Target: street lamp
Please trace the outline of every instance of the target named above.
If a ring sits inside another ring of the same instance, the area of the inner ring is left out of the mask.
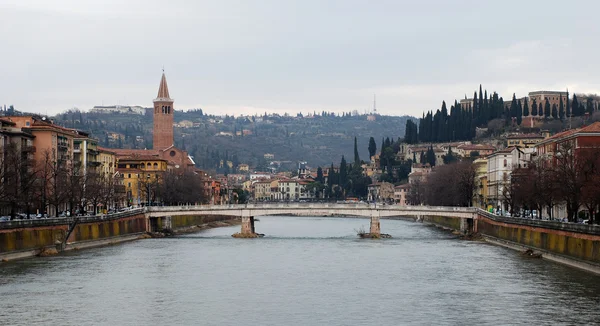
[[[150,174],[147,174],[147,180],[146,184],[147,190],[147,206],[150,206]]]

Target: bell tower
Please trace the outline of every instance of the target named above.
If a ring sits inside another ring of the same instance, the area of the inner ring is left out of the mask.
[[[174,100],[170,98],[164,70],[163,72],[158,92],[157,98],[153,100],[154,104],[153,123],[153,149],[164,149],[174,145],[173,126],[173,106]]]

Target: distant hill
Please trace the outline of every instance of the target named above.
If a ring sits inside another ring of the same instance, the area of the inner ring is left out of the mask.
[[[379,148],[382,137],[398,138],[404,136],[406,121],[410,119],[416,122],[415,118],[407,116],[392,116],[376,115],[374,121],[368,121],[366,115],[353,116],[349,115],[337,116],[325,114],[307,117],[274,115],[238,117],[205,115],[201,110],[175,111],[175,145],[188,151],[194,158],[198,167],[231,171],[219,162],[231,161],[234,166],[245,163],[254,168],[264,168],[267,163],[262,156],[267,153],[274,154],[274,161],[289,161],[294,164],[299,161],[306,161],[310,167],[322,166],[339,163],[342,155],[353,160],[353,139],[357,136],[360,158],[368,161],[368,142],[370,137],[374,137]],[[77,111],[68,111],[53,117],[55,123],[68,127],[89,131],[93,137],[98,138],[101,146],[116,148],[152,148],[152,116],[150,111],[143,115],[134,115],[114,113],[89,113]]]

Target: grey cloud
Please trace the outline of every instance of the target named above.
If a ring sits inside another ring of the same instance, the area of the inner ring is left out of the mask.
[[[158,86],[161,66],[165,66],[170,89],[177,108],[204,107],[215,113],[234,113],[254,110],[280,112],[365,109],[371,107],[373,92],[378,94],[379,111],[384,113],[420,115],[423,110],[437,109],[443,99],[449,102],[473,92],[481,82],[490,90],[500,91],[505,96],[537,89],[574,87],[594,93],[598,86],[594,79],[599,72],[594,55],[599,52],[594,37],[599,31],[594,14],[600,7],[596,1],[510,1],[328,1],[324,0],[290,1],[261,0],[253,1],[6,1],[1,2],[0,41],[5,64],[0,71],[0,102],[30,111],[54,113],[75,106],[84,109],[103,103],[150,105]]]

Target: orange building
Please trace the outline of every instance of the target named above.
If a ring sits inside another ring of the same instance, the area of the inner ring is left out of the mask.
[[[33,116],[13,116],[6,118],[15,123],[16,127],[35,136],[32,144],[35,148],[34,159],[39,164],[46,161],[46,154],[52,162],[72,163],[73,159],[73,139],[78,133],[76,130],[65,128],[54,124],[45,118],[40,118]]]

